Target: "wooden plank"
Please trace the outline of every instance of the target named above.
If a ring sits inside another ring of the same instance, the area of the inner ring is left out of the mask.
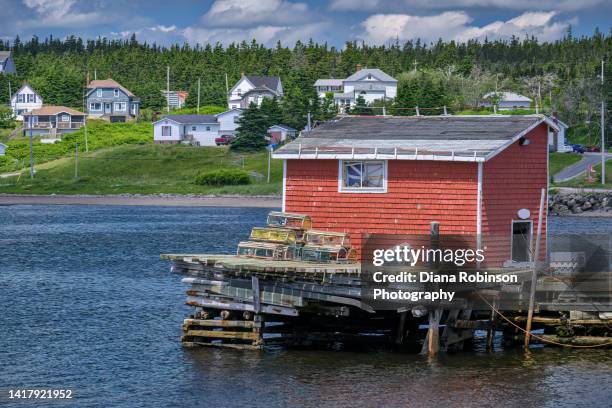
[[[256,276],[252,276],[251,282],[252,284],[253,309],[256,314],[260,313],[261,309],[261,305],[260,296],[261,296],[259,284],[259,278]]]
[[[192,347],[201,346],[206,347],[227,348],[241,350],[259,350],[264,347],[260,345],[242,344],[215,343],[210,343],[194,341],[188,341],[182,340],[182,344],[187,347]]]
[[[206,338],[227,339],[252,340],[258,340],[261,334],[254,332],[250,331],[240,332],[233,331],[215,330],[188,330],[185,334],[186,337],[202,337]]]
[[[188,327],[191,326],[219,327],[233,327],[248,328],[261,327],[260,323],[252,321],[244,320],[216,320],[210,319],[206,320],[202,319],[184,319],[184,326]]]
[[[236,310],[245,311],[254,311],[253,304],[241,303],[226,301],[216,300],[200,297],[188,296],[186,304],[192,306],[197,306],[218,309]],[[279,306],[263,305],[261,312],[267,314],[276,314],[288,316],[297,316],[298,313],[297,309]]]

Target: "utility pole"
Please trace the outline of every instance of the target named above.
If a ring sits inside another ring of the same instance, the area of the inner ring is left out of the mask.
[[[78,142],[76,142],[75,153],[75,179],[78,179],[78,158],[79,160],[78,153]]]
[[[605,165],[606,160],[605,131],[605,121],[604,117],[605,111],[605,103],[604,80],[604,61],[602,58],[601,65],[601,78],[602,90],[601,113],[601,183],[606,184]]]
[[[170,111],[170,78],[169,80],[170,72],[170,68],[168,64],[167,66],[167,91],[166,95],[167,103],[167,113],[171,112]]]
[[[418,63],[416,59],[415,59],[413,63],[413,67],[415,68],[413,70],[416,74],[417,68]]]
[[[201,79],[199,76],[198,80],[197,99],[197,114],[199,114],[200,104],[200,93]]]
[[[307,130],[310,131],[312,129],[311,124],[311,114],[309,110],[307,117]]]
[[[87,72],[86,78],[86,82],[83,97],[83,102],[84,112],[86,113],[83,120],[85,144],[86,152],[88,152],[88,144],[87,123],[87,104],[86,100],[87,94],[87,87],[89,83],[89,72]]]
[[[94,72],[94,80],[97,80],[97,69],[95,69]]]
[[[32,120],[32,116],[30,113],[28,121],[30,130],[29,135],[29,145],[30,165],[30,177],[34,179],[34,171],[33,150],[33,137]]]
[[[271,161],[272,147],[270,146],[268,150],[269,150],[268,160],[267,173],[267,183],[270,183],[271,164]]]
[[[229,94],[229,87],[228,76],[226,72],[225,74],[225,80],[226,90],[226,94]]]

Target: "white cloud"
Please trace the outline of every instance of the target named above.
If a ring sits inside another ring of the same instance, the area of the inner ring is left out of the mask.
[[[308,11],[308,6],[304,3],[295,3],[283,0],[216,0],[212,5],[208,12],[202,17],[202,22],[209,27],[222,27],[226,28],[231,27],[241,28],[270,25],[287,24],[304,21],[309,18]]]
[[[220,28],[188,27],[182,30],[182,35],[188,42],[193,44],[197,43],[204,44],[209,43],[214,44],[218,42],[226,45],[235,42],[245,41],[249,42],[254,39],[261,43],[268,45],[274,45],[278,40],[285,44],[295,43],[298,39],[304,41],[316,37],[321,34],[324,29],[329,26],[326,22],[292,26],[285,26],[263,25],[247,29],[233,28]]]
[[[38,18],[29,20],[25,20],[19,25],[22,27],[83,27],[94,22],[99,23],[107,20],[100,12],[80,12],[75,10],[76,0],[23,0],[23,4],[28,8],[34,11]]]
[[[153,31],[157,31],[166,33],[173,32],[177,30],[177,26],[175,25],[168,26],[160,25],[156,25],[158,26],[150,27],[149,30]]]
[[[540,0],[536,3],[532,0],[399,0],[393,1],[371,0],[332,0],[329,7],[331,10],[342,11],[393,11],[400,12],[420,10],[433,10],[450,9],[485,8],[507,9],[514,10],[530,10],[536,7],[540,10],[581,10],[592,7],[606,2],[606,0]]]
[[[550,41],[560,38],[568,23],[576,23],[575,19],[571,21],[553,22],[554,17],[559,13],[554,11],[548,12],[527,12],[506,21],[496,21],[481,27],[469,25],[473,20],[468,14],[462,11],[450,11],[430,16],[418,16],[403,14],[377,14],[369,17],[360,24],[363,29],[361,37],[366,41],[371,43],[380,44],[398,39],[400,41],[418,38],[428,41],[435,41],[440,38],[447,40],[466,41],[470,39],[493,39],[508,38],[514,35],[521,38],[532,35],[543,41]]]

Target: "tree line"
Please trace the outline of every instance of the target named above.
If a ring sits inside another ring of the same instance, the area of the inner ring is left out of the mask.
[[[348,41],[343,48],[312,42],[298,42],[291,47],[279,43],[271,48],[255,41],[230,44],[224,47],[220,44],[163,46],[138,41],[135,35],[125,41],[102,38],[85,40],[73,36],[62,39],[51,37],[42,40],[35,36],[24,42],[18,37],[11,41],[0,41],[0,50],[13,50],[18,75],[0,75],[0,100],[8,102],[10,80],[14,92],[25,79],[43,96],[46,104],[55,104],[84,109],[83,96],[86,77],[113,78],[139,96],[144,109],[159,110],[166,104],[159,90],[166,88],[166,66],[170,65],[172,90],[189,90],[188,106],[196,105],[197,81],[201,79],[201,105],[225,105],[227,88],[237,82],[243,72],[250,75],[277,75],[281,77],[285,93],[280,110],[283,122],[300,130],[305,125],[309,111],[315,120],[329,116],[325,101],[318,100],[313,84],[319,78],[344,78],[355,72],[356,65],[379,68],[398,79],[398,97],[393,105],[394,113],[414,114],[413,108],[418,105],[424,112],[438,113],[442,105],[454,112],[478,105],[484,93],[496,90],[508,90],[526,94],[550,111],[557,111],[569,125],[591,126],[596,133],[599,99],[606,97],[608,111],[612,102],[610,80],[602,87],[599,83],[600,61],[605,60],[606,78],[612,78],[612,32],[604,33],[597,30],[590,36],[574,36],[570,26],[563,38],[553,42],[540,42],[533,38],[514,37],[509,40],[456,42],[442,41],[427,43],[417,40],[378,46]],[[357,113],[374,112],[382,107],[359,104]]]

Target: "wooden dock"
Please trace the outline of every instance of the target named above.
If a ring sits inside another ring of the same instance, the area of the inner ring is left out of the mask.
[[[255,350],[269,346],[338,348],[391,346],[428,352],[460,350],[473,338],[475,329],[489,332],[489,344],[492,348],[494,331],[504,331],[507,342],[518,341],[523,337],[517,327],[524,326],[526,305],[524,309],[505,313],[507,322],[494,311],[501,293],[493,290],[481,290],[477,295],[485,299],[491,307],[477,307],[476,299],[465,299],[463,309],[431,309],[419,315],[408,309],[377,311],[361,297],[361,263],[318,263],[245,258],[232,255],[197,254],[164,254],[161,258],[172,262],[172,271],[183,275],[182,282],[188,285],[186,304],[194,307],[194,313],[184,321],[182,342],[186,345]],[[537,304],[534,327],[547,330],[543,338],[559,344],[589,344],[606,341],[612,317],[610,305],[581,302],[579,294],[573,299],[565,294],[565,298],[548,297],[550,301]],[[507,296],[523,299],[530,270],[492,271],[519,274],[519,284],[505,290]],[[569,284],[566,279],[543,277],[538,282],[538,291],[559,292]],[[612,277],[602,275],[602,283]],[[595,282],[593,289],[602,290]]]

